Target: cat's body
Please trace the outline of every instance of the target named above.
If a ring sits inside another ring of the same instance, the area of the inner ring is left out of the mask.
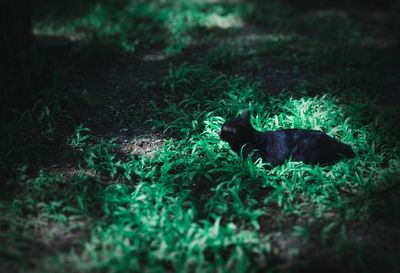
[[[296,161],[302,161],[306,163],[326,165],[344,157],[354,157],[354,154],[350,146],[333,139],[322,131],[299,129],[288,129],[265,132],[260,132],[254,129],[250,122],[250,115],[248,111],[245,111],[237,118],[229,120],[223,124],[220,133],[221,140],[227,141],[232,149],[238,154],[242,152],[244,157],[247,157],[253,150],[257,150],[252,155],[253,160],[261,157],[265,161],[270,163],[274,166],[281,164],[286,160],[290,158]]]

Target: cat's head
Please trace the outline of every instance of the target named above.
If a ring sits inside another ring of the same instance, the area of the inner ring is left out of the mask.
[[[231,119],[227,121],[222,125],[220,133],[219,132],[220,139],[229,143],[237,142],[238,140],[242,140],[244,136],[248,131],[251,127],[250,120],[250,112],[247,110],[241,113],[239,117]]]

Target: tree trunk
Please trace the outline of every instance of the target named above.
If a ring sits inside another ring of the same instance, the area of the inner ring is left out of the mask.
[[[0,5],[0,72],[1,104],[4,106],[13,106],[17,103],[24,103],[32,89],[31,85],[32,81],[31,77],[32,73],[32,44],[33,38],[32,33],[31,4],[31,0],[4,0]]]

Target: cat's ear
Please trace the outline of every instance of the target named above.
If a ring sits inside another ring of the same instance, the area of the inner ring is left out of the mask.
[[[245,110],[241,112],[240,117],[241,118],[246,120],[250,120],[250,112],[249,110]]]

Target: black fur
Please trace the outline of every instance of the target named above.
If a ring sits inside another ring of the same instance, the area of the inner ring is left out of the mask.
[[[334,139],[321,131],[300,129],[287,129],[274,131],[260,132],[254,129],[250,122],[250,115],[248,111],[244,111],[238,118],[234,118],[225,122],[221,128],[220,135],[221,140],[228,142],[231,148],[238,154],[242,151],[244,157],[247,157],[253,150],[257,150],[253,154],[252,158],[255,160],[261,157],[264,161],[271,163],[274,166],[281,164],[290,157],[296,161],[302,161],[306,163],[326,165],[345,157],[354,157],[354,153],[351,147]]]

